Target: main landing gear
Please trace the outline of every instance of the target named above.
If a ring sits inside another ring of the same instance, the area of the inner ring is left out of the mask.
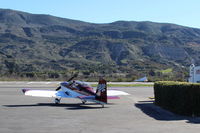
[[[55,99],[55,104],[60,104],[60,100],[62,99],[56,98]]]
[[[85,104],[87,101],[86,100],[82,100],[82,104]]]

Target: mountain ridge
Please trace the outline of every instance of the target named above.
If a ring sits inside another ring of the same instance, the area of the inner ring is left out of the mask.
[[[146,21],[141,22],[133,21],[119,21],[103,24],[98,24],[62,18],[49,15],[33,14],[11,10],[0,9],[0,60],[1,58],[0,73],[3,76],[8,75],[12,75],[15,73],[19,73],[23,76],[32,73],[55,72],[63,76],[63,70],[67,73],[71,71],[80,71],[84,75],[96,75],[100,74],[115,75],[124,75],[125,77],[136,76],[143,74],[148,74],[153,71],[150,76],[160,75],[159,70],[170,68],[173,68],[175,73],[184,72],[184,76],[187,76],[187,68],[190,64],[192,59],[198,63],[200,59],[199,53],[200,51],[200,29],[183,26],[167,23],[157,23]]]

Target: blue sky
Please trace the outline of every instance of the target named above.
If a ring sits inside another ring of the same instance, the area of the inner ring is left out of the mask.
[[[120,20],[133,21],[149,21],[158,22],[173,23],[181,25],[193,27],[200,28],[200,0],[0,0],[0,8],[18,10],[36,14],[48,14],[61,17],[89,22],[96,23],[108,23]]]

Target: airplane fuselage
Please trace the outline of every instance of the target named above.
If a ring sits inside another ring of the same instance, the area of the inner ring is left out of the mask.
[[[62,91],[64,91],[66,94],[67,95],[71,97],[74,97],[87,96],[93,95],[94,96],[96,95],[95,92],[94,92],[92,87],[88,86],[83,86],[80,81],[80,84],[79,82],[75,82],[72,84],[71,84],[68,82],[63,82],[60,84]]]
[[[70,84],[72,83],[66,82],[62,82],[60,85],[63,92],[68,96],[72,98],[77,98],[81,99],[84,104],[87,101],[89,101],[101,104],[107,104],[105,103],[95,99],[96,95],[97,96],[92,87],[91,87],[86,84],[83,85],[83,83],[78,81],[74,81],[74,83]],[[87,97],[87,99],[84,99],[84,97]]]

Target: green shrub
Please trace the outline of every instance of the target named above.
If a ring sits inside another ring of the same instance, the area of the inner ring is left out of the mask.
[[[200,84],[194,83],[181,82],[165,81],[159,81],[154,84],[154,90],[155,100],[155,104],[173,112],[178,114],[192,116],[200,116]]]

